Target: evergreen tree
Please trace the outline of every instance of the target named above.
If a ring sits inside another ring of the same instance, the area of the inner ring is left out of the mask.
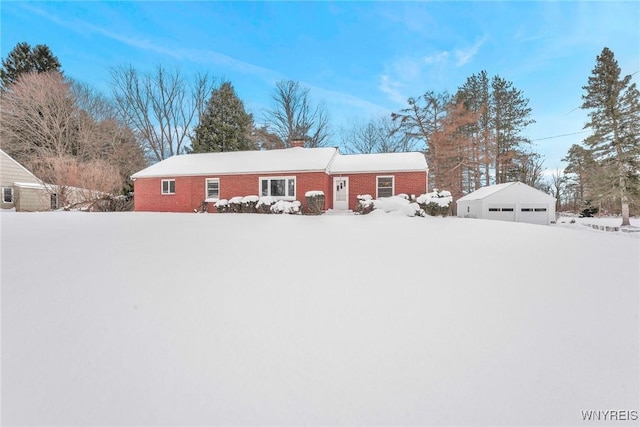
[[[589,119],[584,128],[590,128],[594,133],[583,141],[590,149],[595,159],[603,168],[612,173],[603,175],[608,182],[602,184],[615,188],[620,202],[623,226],[629,225],[629,206],[639,191],[640,143],[640,94],[635,83],[631,83],[631,75],[620,78],[621,71],[612,51],[605,47],[596,60],[596,64],[586,86],[582,86],[587,94],[582,96],[583,101],[582,108],[588,110]]]
[[[54,56],[48,46],[44,45],[37,45],[32,48],[27,42],[22,42],[17,44],[14,48],[2,62],[2,67],[0,70],[0,78],[3,89],[16,81],[23,74],[31,72],[42,72],[55,71],[60,72],[61,65],[57,57]]]
[[[252,137],[253,123],[253,117],[245,111],[243,103],[237,96],[231,83],[227,81],[222,83],[218,88],[214,89],[203,114],[200,118],[200,123],[194,128],[195,135],[193,139],[191,152],[195,153],[212,152],[243,151],[256,149],[256,145]]]
[[[573,210],[579,210],[588,202],[597,198],[600,190],[596,188],[598,178],[601,174],[599,168],[592,155],[591,151],[579,145],[575,144],[570,147],[567,155],[561,160],[568,163],[563,173],[567,176],[567,188],[570,192]]]
[[[522,145],[531,142],[521,135],[521,131],[529,124],[534,122],[530,117],[531,108],[527,107],[529,100],[523,97],[522,92],[513,87],[513,83],[496,76],[492,79],[492,122],[495,135],[495,144],[496,156],[495,169],[496,183],[503,183],[508,181],[508,172],[518,154],[522,149]]]
[[[522,154],[527,152],[524,146],[531,142],[526,138],[522,136],[522,131],[530,124],[534,122],[530,117],[531,109],[528,105],[529,100],[523,96],[522,91],[516,89],[511,82],[495,75],[490,81],[485,70],[476,75],[472,75],[458,90],[455,97],[457,102],[463,102],[466,108],[478,115],[477,125],[467,128],[475,142],[471,152],[474,158],[472,163],[476,165],[475,177],[476,187],[480,182],[481,176],[486,186],[491,183],[490,174],[493,170],[493,183],[503,183],[510,179],[509,172],[518,166],[522,159]]]

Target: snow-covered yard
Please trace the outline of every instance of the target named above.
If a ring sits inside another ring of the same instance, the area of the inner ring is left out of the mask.
[[[637,411],[640,397],[639,336],[640,233],[608,233],[587,229],[452,218],[411,218],[389,214],[308,217],[283,215],[225,214],[95,214],[58,212],[35,214],[10,213],[1,215],[2,425],[603,425],[583,420],[582,410]],[[636,425],[638,421],[614,421],[614,425]]]

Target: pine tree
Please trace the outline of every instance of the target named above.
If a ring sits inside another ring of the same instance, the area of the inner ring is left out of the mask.
[[[596,60],[596,64],[586,86],[582,86],[587,94],[582,96],[583,101],[582,108],[588,111],[589,120],[584,128],[590,128],[594,133],[583,141],[591,150],[595,159],[604,169],[613,172],[602,177],[610,182],[600,183],[615,189],[621,205],[622,226],[629,226],[629,205],[633,201],[632,197],[639,192],[640,150],[640,94],[635,83],[631,83],[631,75],[620,78],[621,70],[611,50],[605,47]]]
[[[257,149],[252,137],[253,123],[253,117],[245,111],[243,103],[237,96],[231,83],[227,81],[222,83],[219,87],[213,90],[204,112],[200,119],[200,123],[194,128],[195,135],[193,139],[191,152],[195,153],[212,152],[243,151]]]
[[[467,128],[474,140],[474,145],[471,151],[473,158],[471,163],[476,165],[473,179],[477,188],[482,178],[484,185],[490,185],[492,181],[490,175],[493,170],[493,183],[505,183],[509,178],[509,171],[515,168],[522,158],[522,154],[527,152],[524,145],[530,143],[528,139],[522,136],[522,131],[530,124],[534,122],[530,117],[531,109],[528,105],[529,100],[523,96],[522,91],[516,89],[511,81],[507,81],[499,76],[494,76],[490,81],[486,72],[482,70],[479,74],[470,76],[463,86],[459,88],[455,96],[456,102],[462,102],[469,111],[478,114],[477,124]]]
[[[32,49],[30,45],[26,42],[22,42],[17,44],[14,48],[2,62],[2,67],[0,70],[0,78],[3,89],[16,81],[22,75],[31,72],[42,72],[55,71],[60,72],[61,65],[57,57],[54,56],[48,46],[44,45],[37,45]]]
[[[564,170],[564,173],[568,178],[567,186],[571,193],[574,210],[581,209],[584,204],[596,198],[598,193],[595,187],[597,180],[596,178],[600,175],[599,169],[597,164],[593,158],[591,151],[579,145],[575,144],[570,147],[567,155],[561,160],[567,162],[567,166]]]

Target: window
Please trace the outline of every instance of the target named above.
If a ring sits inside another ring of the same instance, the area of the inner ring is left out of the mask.
[[[506,212],[513,212],[514,210],[514,208],[489,208],[488,211],[491,212],[501,212],[499,211]]]
[[[167,179],[166,180],[162,180],[161,185],[161,193],[164,194],[175,194],[175,180],[171,179],[171,180]]]
[[[295,199],[295,191],[296,181],[295,177],[272,177],[268,178],[260,178],[260,196],[269,196],[279,198]]]
[[[545,208],[535,208],[535,212],[545,212],[548,210]]]
[[[376,178],[377,182],[377,194],[376,198],[389,197],[393,196],[394,190],[394,176],[380,176]]]
[[[534,210],[531,208],[523,208],[522,207],[521,212],[530,212]]]
[[[3,195],[3,199],[2,199],[4,203],[13,203],[13,188],[9,187],[3,187],[2,190]]]
[[[208,178],[210,179],[206,179],[206,198],[208,199],[210,198],[219,199],[219,192],[220,182],[219,178]]]
[[[51,193],[50,198],[50,208],[53,210],[58,209],[58,197],[56,193]]]

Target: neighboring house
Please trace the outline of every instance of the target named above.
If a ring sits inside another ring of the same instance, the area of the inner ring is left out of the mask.
[[[547,225],[555,222],[555,198],[523,183],[517,182],[510,182],[481,188],[457,200],[457,217],[463,217],[522,222]]]
[[[58,207],[57,195],[45,184],[32,173],[2,150],[0,150],[0,183],[2,194],[2,199],[0,203],[0,209],[8,209],[15,208],[16,211],[41,211],[55,209]]]
[[[386,197],[401,193],[416,196],[426,192],[428,171],[425,156],[420,153],[399,153],[342,155],[337,148],[293,148],[277,150],[211,153],[178,155],[162,161],[132,175],[134,182],[134,202],[136,211],[189,212],[200,208],[204,200],[208,202],[207,211],[214,212],[213,202],[220,199],[229,199],[236,196],[270,196],[276,199],[300,201],[305,208],[305,192],[317,190],[325,193],[325,209],[352,210],[356,207],[358,194],[369,194],[375,197]]]

